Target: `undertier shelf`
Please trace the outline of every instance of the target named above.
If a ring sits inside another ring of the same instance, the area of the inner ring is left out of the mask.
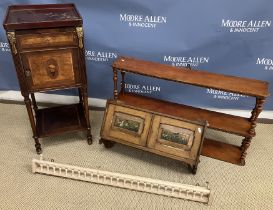
[[[87,128],[84,112],[82,104],[78,103],[78,104],[67,105],[47,108],[36,111],[36,124],[38,135],[38,137],[44,137],[54,135],[63,134],[61,133],[74,132],[84,130],[88,129]]]
[[[201,154],[201,155],[224,161],[227,162],[239,165],[244,165],[244,163],[242,164],[240,159],[241,157],[241,150],[239,146],[237,146],[221,142],[205,138],[204,140],[203,147]]]

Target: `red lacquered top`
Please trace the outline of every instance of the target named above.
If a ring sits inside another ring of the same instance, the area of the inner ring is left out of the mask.
[[[13,5],[8,7],[6,16],[3,25],[6,30],[31,29],[34,28],[47,28],[67,26],[77,26],[82,25],[82,19],[74,4],[42,4],[38,5]]]

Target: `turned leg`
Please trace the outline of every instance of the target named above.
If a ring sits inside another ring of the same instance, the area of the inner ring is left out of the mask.
[[[245,165],[245,160],[247,153],[248,152],[246,152],[250,145],[252,138],[253,137],[245,137],[243,140],[241,148],[242,152],[241,159],[240,158],[241,162],[241,165]]]
[[[31,99],[34,111],[36,112],[38,109],[38,108],[35,97],[34,93],[31,93]]]
[[[107,140],[101,138],[99,141],[99,144],[102,144],[103,143],[105,148],[112,148],[114,146],[115,142]]]
[[[24,96],[24,100],[27,110],[33,133],[33,137],[35,141],[35,146],[37,154],[41,154],[42,152],[41,145],[39,141],[37,132],[36,128],[35,121],[33,113],[31,106],[31,101],[28,94],[24,94],[26,95],[22,95]]]
[[[79,101],[82,105],[83,103],[83,95],[81,89],[82,88],[78,88],[79,97]]]
[[[196,174],[197,169],[197,165],[193,165],[193,166],[189,164],[187,164],[188,169],[192,174]]]
[[[121,83],[121,92],[124,96],[125,88],[125,72],[123,71],[121,71],[122,80]]]
[[[117,73],[117,69],[115,68],[113,68],[113,75],[114,89],[114,98],[116,101],[118,97],[117,82],[118,78]]]
[[[251,127],[248,132],[250,135],[250,137],[245,137],[242,143],[241,148],[242,151],[240,161],[241,161],[241,165],[244,165],[245,163],[245,159],[247,154],[247,150],[249,147],[253,136],[255,136],[255,128],[257,125],[257,119],[262,110],[262,107],[265,100],[264,98],[256,98],[256,103],[254,109],[252,110],[250,119],[249,119],[251,123]]]
[[[194,165],[192,168],[192,174],[194,174],[195,175],[197,171],[197,165]]]
[[[83,101],[85,115],[87,127],[87,141],[90,146],[92,143],[92,138],[91,129],[89,115],[88,99],[87,90],[87,88],[82,88],[81,90]]]

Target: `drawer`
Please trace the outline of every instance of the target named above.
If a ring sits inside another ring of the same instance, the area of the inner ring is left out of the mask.
[[[75,86],[78,82],[80,78],[79,71],[79,57],[77,48],[69,48],[67,49],[61,49],[41,51],[33,51],[29,52],[21,53],[22,60],[25,77],[27,81],[29,90],[40,90],[49,88],[52,89],[60,87],[71,86]]]
[[[162,152],[184,158],[194,160],[199,156],[200,151],[202,144],[204,128],[203,124],[202,126],[197,124],[191,123],[185,121],[162,116],[155,115],[153,120],[151,129],[150,134],[148,138],[148,147]]]
[[[62,33],[50,33],[30,34],[18,35],[17,37],[19,49],[23,50],[37,48],[59,47],[64,46],[76,46],[78,45],[78,41],[77,34],[74,32],[64,32]]]
[[[102,138],[118,140],[124,141],[139,145],[146,146],[146,143],[150,125],[152,116],[151,114],[141,111],[118,105],[107,103],[107,109],[105,113],[105,118],[104,123],[101,134]]]

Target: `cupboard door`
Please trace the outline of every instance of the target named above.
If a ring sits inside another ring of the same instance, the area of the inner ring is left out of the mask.
[[[151,114],[141,111],[117,105],[112,104],[108,104],[108,105],[104,122],[105,122],[102,128],[102,138],[118,140],[124,141],[139,145],[146,146],[146,143],[150,125],[152,116]]]
[[[41,51],[33,51],[22,53],[22,57],[25,76],[30,90],[40,90],[49,88],[51,89],[61,87],[69,86],[73,86],[77,84],[79,80],[79,66],[78,61],[79,61],[77,48],[70,48],[66,49],[60,49]]]
[[[200,148],[202,142],[203,126],[187,122],[180,120],[167,117],[163,116],[159,116],[155,115],[153,120],[151,129],[150,134],[148,140],[148,147],[166,153],[184,158],[195,160],[198,156]]]

